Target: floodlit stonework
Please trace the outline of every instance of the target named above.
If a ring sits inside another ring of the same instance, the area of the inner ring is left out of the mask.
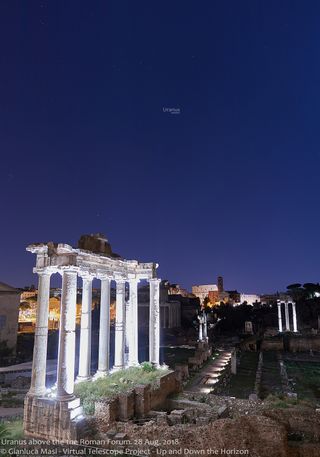
[[[203,311],[197,316],[199,323],[199,332],[198,341],[201,342],[207,342],[208,340],[207,318],[207,315],[205,311]]]
[[[278,312],[278,326],[279,334],[283,332],[282,306],[283,305],[284,305],[285,315],[285,331],[286,331],[290,332],[291,330],[290,325],[289,306],[291,303],[292,310],[292,314],[293,332],[298,332],[297,325],[296,307],[296,303],[292,301],[287,300],[283,302],[282,300],[277,300]]]
[[[33,271],[39,275],[37,311],[31,386],[25,400],[24,421],[25,435],[57,440],[75,439],[84,421],[79,399],[74,396],[76,298],[78,276],[82,278],[83,286],[78,381],[91,379],[91,316],[92,282],[94,278],[101,280],[101,301],[98,370],[94,377],[106,376],[110,370],[109,364],[110,342],[110,285],[112,280],[116,282],[115,365],[112,369],[120,369],[138,364],[138,318],[137,285],[140,280],[148,280],[150,284],[149,344],[150,350],[150,363],[159,367],[160,335],[159,306],[159,287],[160,279],[156,278],[157,263],[141,263],[135,260],[125,260],[112,253],[110,245],[102,234],[81,236],[79,245],[82,249],[65,244],[43,243],[33,244],[27,247],[27,251],[36,254],[36,266]],[[61,313],[59,332],[59,344],[56,387],[50,391],[45,386],[48,331],[48,319],[50,284],[50,276],[57,273],[62,277]],[[130,326],[126,326],[125,291],[125,282],[129,283],[129,312]],[[128,342],[129,356],[125,366],[125,341]],[[92,247],[92,251],[83,248]]]

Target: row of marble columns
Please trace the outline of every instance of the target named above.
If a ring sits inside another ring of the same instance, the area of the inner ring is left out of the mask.
[[[207,314],[203,311],[202,313],[198,315],[199,325],[199,332],[198,341],[202,342],[203,341],[208,341],[207,322]]]
[[[56,399],[61,400],[67,400],[73,397],[74,387],[75,353],[76,305],[77,291],[77,271],[70,269],[65,269],[62,273],[62,287],[60,317],[56,393]],[[139,364],[138,357],[138,279],[116,279],[116,305],[114,370],[122,369],[128,366],[135,366]],[[29,395],[42,396],[46,394],[46,372],[49,300],[50,296],[50,272],[45,270],[39,273],[38,298],[31,385]],[[91,322],[92,300],[92,282],[95,276],[79,272],[83,280],[78,380],[91,379]],[[98,369],[95,377],[106,376],[110,370],[109,364],[110,352],[110,296],[111,278],[100,276],[101,286],[99,337]],[[149,280],[150,286],[149,343],[149,360],[154,366],[159,366],[160,342],[160,307],[159,303],[160,279],[154,278]],[[125,282],[129,282],[129,302],[126,317]],[[125,348],[127,340],[129,351],[128,359],[125,364]]]
[[[278,311],[278,328],[280,333],[284,332],[283,331],[282,314],[282,304],[284,304],[285,316],[285,331],[291,331],[290,326],[289,305],[290,302],[286,301],[287,302],[282,302],[279,300],[277,301]],[[293,332],[297,332],[297,321],[296,310],[296,306],[295,302],[291,302],[292,308],[292,310]]]

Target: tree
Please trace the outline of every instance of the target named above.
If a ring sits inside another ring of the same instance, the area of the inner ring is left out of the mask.
[[[315,293],[318,289],[318,285],[313,283],[305,283],[303,286],[303,287],[307,293],[308,297],[312,299],[315,295]]]
[[[287,288],[288,292],[293,299],[293,300],[298,301],[305,297],[305,292],[302,288],[300,283],[294,283],[287,286]]]
[[[299,283],[293,283],[295,284],[288,285],[287,288],[289,290],[293,290],[301,288],[301,284]]]

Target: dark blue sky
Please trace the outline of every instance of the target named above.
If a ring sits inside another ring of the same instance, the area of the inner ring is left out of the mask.
[[[160,276],[189,287],[193,284],[213,282],[218,274],[224,275],[226,287],[249,292],[265,292],[284,288],[289,282],[319,281],[320,246],[319,177],[320,153],[320,3],[316,0],[216,1],[151,1],[1,0],[0,5],[0,105],[1,198],[0,280],[20,287],[35,281],[32,272],[34,257],[24,251],[28,243],[49,240],[74,244],[82,233],[105,232],[115,251],[128,258],[160,262]],[[162,112],[165,107],[180,108],[181,115]]]

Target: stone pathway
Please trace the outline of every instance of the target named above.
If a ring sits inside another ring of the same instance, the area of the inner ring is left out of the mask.
[[[217,356],[204,366],[193,378],[188,386],[184,390],[188,392],[203,393],[210,393],[217,382],[221,374],[230,360],[231,356],[232,349],[227,350],[223,350],[219,351],[219,355]]]

